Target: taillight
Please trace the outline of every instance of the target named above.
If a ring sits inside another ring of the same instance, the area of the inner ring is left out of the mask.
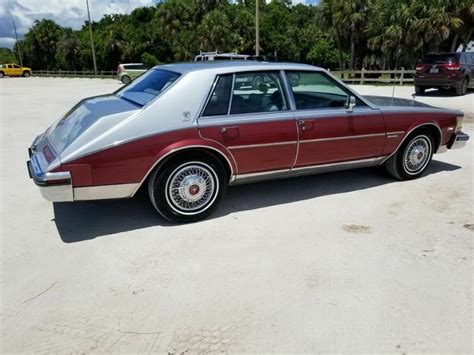
[[[460,70],[461,68],[461,66],[457,63],[455,63],[451,62],[446,65],[446,69],[454,71]]]
[[[54,154],[53,153],[49,147],[50,146],[45,146],[43,149],[43,154],[48,162],[49,163],[51,163],[55,158]]]
[[[421,64],[417,64],[416,67],[416,71],[422,71],[425,67],[425,65]]]
[[[121,67],[120,64],[117,68],[117,73],[120,74],[122,70],[121,71]]]

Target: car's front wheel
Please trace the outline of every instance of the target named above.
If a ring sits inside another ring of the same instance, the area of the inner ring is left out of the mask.
[[[123,76],[122,76],[121,80],[123,84],[128,84],[131,80],[131,78],[129,76],[125,75]]]
[[[23,77],[27,78],[30,77],[30,72],[29,71],[25,71],[23,74]]]
[[[417,95],[421,95],[424,94],[425,90],[425,88],[417,86],[415,88],[415,92]]]
[[[388,159],[385,164],[387,171],[396,178],[402,180],[407,180],[416,178],[423,174],[429,165],[432,159],[434,143],[431,133],[427,130],[420,130],[414,134],[410,135],[393,156]]]
[[[215,211],[225,192],[227,187],[226,173],[220,162],[216,159],[205,157],[197,156],[193,159],[179,159],[168,163],[163,167],[155,171],[151,176],[148,183],[148,190],[150,199],[153,205],[160,214],[167,219],[174,222],[183,223],[198,221],[207,217]]]

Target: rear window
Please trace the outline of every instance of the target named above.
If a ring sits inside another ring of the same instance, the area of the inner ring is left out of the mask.
[[[179,78],[180,74],[166,70],[154,69],[149,71],[116,93],[117,96],[143,106],[148,103],[165,90]]]
[[[453,62],[456,62],[457,60],[456,56],[452,54],[431,54],[433,55],[429,55],[425,56],[422,60],[422,63],[427,64],[441,64]]]

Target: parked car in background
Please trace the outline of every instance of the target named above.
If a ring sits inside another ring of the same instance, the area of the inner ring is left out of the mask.
[[[138,77],[144,73],[148,70],[146,66],[142,63],[124,63],[118,65],[117,71],[118,79],[123,82],[121,83],[127,84],[132,80]]]
[[[9,63],[7,64],[0,64],[0,78],[4,77],[5,76],[11,76],[9,77],[17,76],[30,77],[32,72],[31,68],[25,67],[20,66],[16,64]]]
[[[474,53],[457,52],[453,53],[446,53],[430,54],[426,55],[416,67],[416,72],[414,82],[416,94],[423,94],[425,90],[430,88],[447,89],[454,89],[457,95],[465,95],[468,88],[474,88]]]
[[[74,201],[133,197],[140,188],[145,188],[153,205],[164,218],[177,222],[192,222],[207,217],[216,209],[229,185],[338,170],[384,165],[395,179],[406,180],[417,178],[425,172],[434,154],[463,146],[470,137],[461,131],[463,115],[460,111],[436,108],[411,100],[373,97],[377,104],[362,96],[321,68],[302,64],[222,61],[213,63],[186,63],[157,66],[133,82],[114,93],[85,99],[35,139],[29,150],[28,168],[30,176],[40,188],[43,197],[51,201]],[[235,85],[242,77],[266,77],[258,88]]]

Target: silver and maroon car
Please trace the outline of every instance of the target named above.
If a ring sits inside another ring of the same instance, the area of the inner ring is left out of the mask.
[[[435,153],[463,146],[470,137],[461,132],[463,112],[432,107],[411,100],[362,97],[321,68],[300,64],[241,62],[227,62],[174,64],[157,66],[130,84],[112,94],[84,99],[36,139],[29,150],[28,172],[45,198],[51,201],[76,201],[133,197],[141,187],[147,189],[152,203],[162,216],[172,221],[187,222],[205,218],[214,211],[229,185],[267,179],[385,164],[387,171],[400,180],[417,178],[425,171]],[[263,77],[258,87],[239,84],[250,77]]]

